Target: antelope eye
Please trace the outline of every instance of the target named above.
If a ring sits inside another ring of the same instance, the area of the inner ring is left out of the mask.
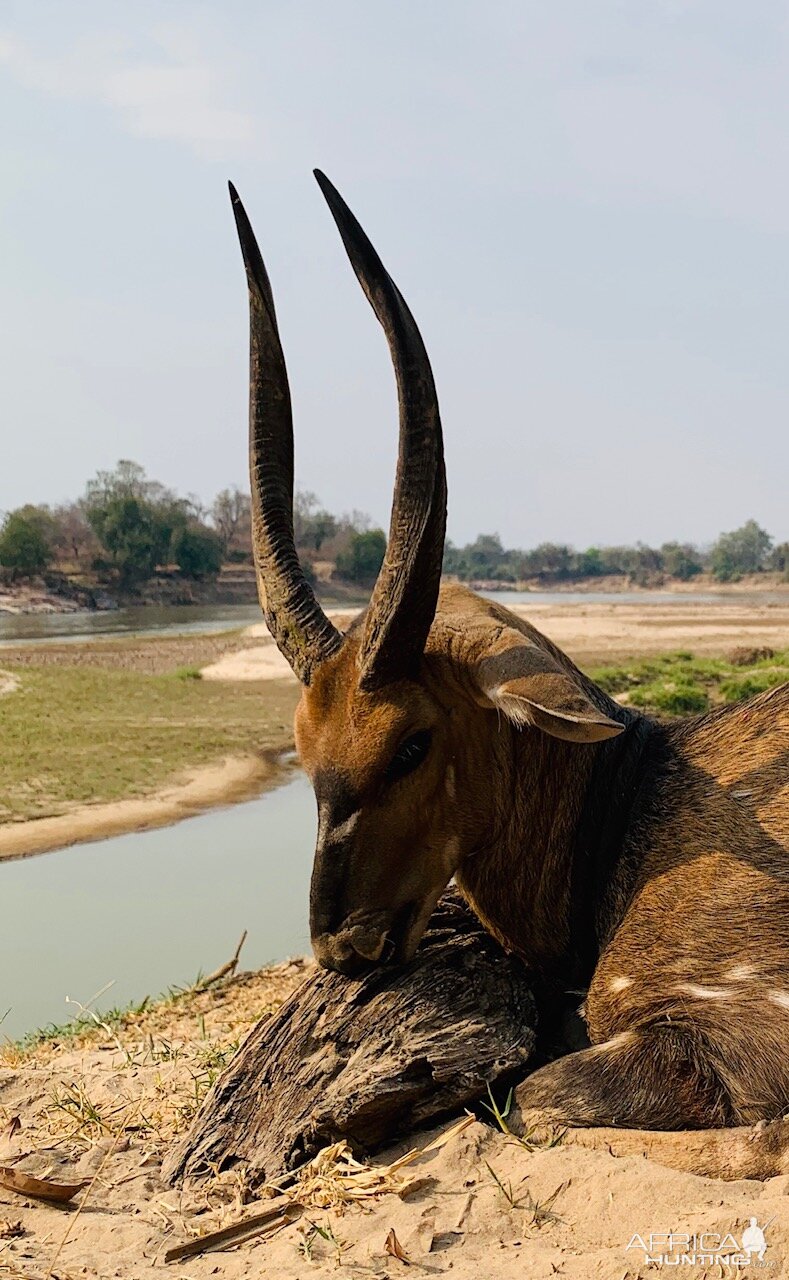
[[[386,770],[386,779],[391,782],[404,777],[412,772],[422,763],[428,752],[431,739],[430,731],[426,730],[414,733],[402,741]]]

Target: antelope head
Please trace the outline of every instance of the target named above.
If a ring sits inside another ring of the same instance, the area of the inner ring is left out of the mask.
[[[310,896],[310,926],[315,955],[323,965],[349,974],[372,962],[410,959],[439,897],[465,856],[479,843],[492,816],[484,795],[489,764],[486,735],[503,712],[515,725],[535,724],[558,737],[589,742],[621,731],[561,667],[550,645],[546,650],[488,616],[473,612],[473,595],[461,589],[454,606],[437,617],[446,517],[446,482],[438,401],[427,353],[412,314],[361,227],[330,181],[315,171],[360,285],[385,332],[394,366],[399,400],[399,454],[387,551],[366,613],[342,635],[322,610],[299,564],[293,533],[293,434],[289,388],[269,279],[247,216],[232,184],[230,193],[247,275],[250,306],[250,458],[254,552],[261,605],[271,634],[303,686],[295,724],[299,756],[312,782],[318,807],[318,833]]]

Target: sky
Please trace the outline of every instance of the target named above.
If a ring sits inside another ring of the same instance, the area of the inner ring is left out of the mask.
[[[441,402],[449,483],[449,536],[458,543],[494,531],[510,546],[565,540],[577,545],[686,539],[704,544],[753,516],[781,541],[789,535],[789,9],[766,0],[224,0],[222,4],[141,0],[6,0],[0,11],[0,508],[77,498],[95,471],[132,457],[155,479],[208,501],[224,486],[246,485],[247,315],[245,283],[226,188],[232,178],[253,221],[272,280],[293,393],[297,480],[333,511],[365,510],[386,526],[396,457],[396,396],[385,339],[358,287],[311,171],[323,168],[358,215],[417,318],[431,357]]]

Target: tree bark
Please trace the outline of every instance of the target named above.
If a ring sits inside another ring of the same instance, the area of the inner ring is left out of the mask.
[[[406,967],[373,969],[358,981],[321,970],[309,977],[278,1011],[255,1026],[216,1083],[188,1133],[169,1153],[162,1172],[172,1182],[244,1161],[252,1183],[277,1176],[310,1158],[322,1147],[344,1137],[357,1150],[370,1151],[421,1126],[433,1124],[483,1097],[487,1086],[524,1077],[534,1045],[536,1013],[525,967],[493,940],[455,891],[443,897],[414,959]]]

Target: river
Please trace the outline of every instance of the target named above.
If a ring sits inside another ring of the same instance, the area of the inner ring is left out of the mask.
[[[66,997],[84,1004],[110,984],[92,1008],[106,1009],[157,996],[171,985],[187,985],[230,958],[244,929],[248,932],[241,967],[255,967],[309,950],[308,889],[316,827],[314,798],[305,776],[296,773],[287,783],[255,800],[208,813],[167,828],[122,836],[0,865],[2,917],[0,943],[0,1037],[16,1039],[34,1028],[67,1022],[79,1010]]]
[[[245,627],[262,620],[259,605],[250,605],[156,606],[125,608],[112,611],[82,611],[66,614],[0,614],[0,647],[21,642],[78,641],[105,636],[174,633],[204,633]],[[493,591],[480,593],[505,604],[560,605],[585,604],[627,604],[642,607],[657,606],[707,604],[732,606],[756,602],[787,602],[786,593],[770,592],[733,594],[693,592],[627,592],[615,593],[558,591]]]

